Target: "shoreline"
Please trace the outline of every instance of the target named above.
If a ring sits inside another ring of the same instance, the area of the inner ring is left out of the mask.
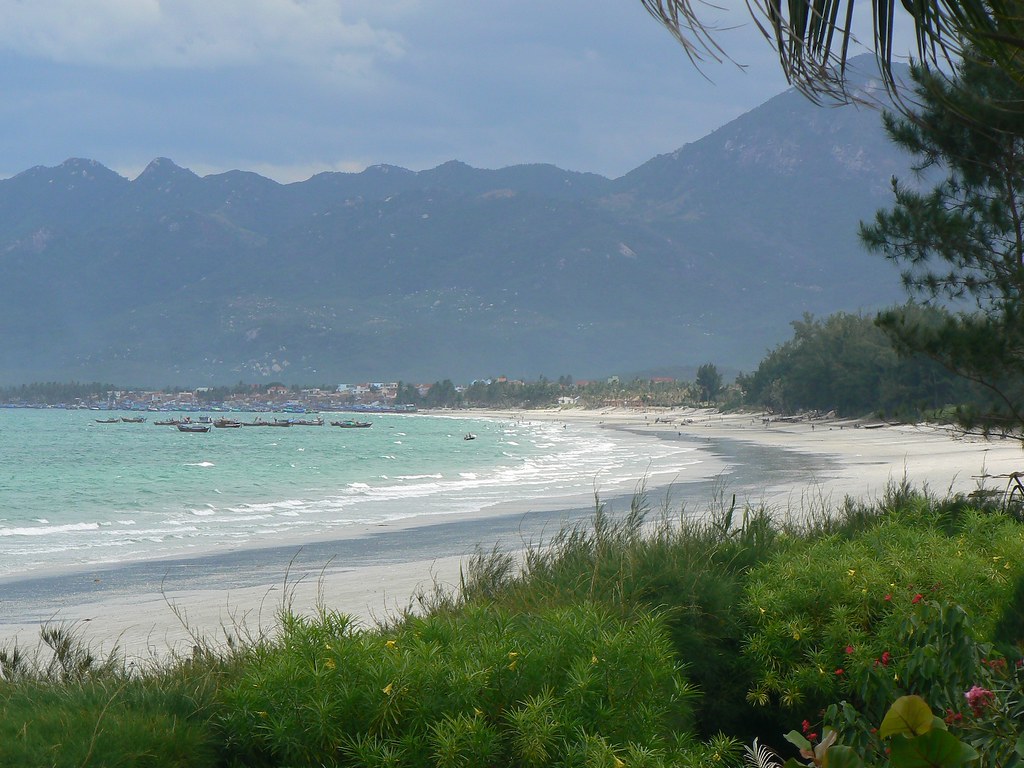
[[[594,506],[563,500],[557,505],[510,501],[473,513],[407,520],[393,526],[377,526],[332,539],[121,565],[73,573],[59,573],[3,581],[4,609],[0,624],[0,647],[15,641],[23,648],[35,647],[41,623],[66,623],[76,626],[91,646],[109,650],[115,643],[131,658],[147,659],[188,652],[198,636],[217,645],[231,636],[272,632],[277,612],[286,605],[303,614],[320,605],[349,614],[365,625],[410,606],[416,590],[431,590],[435,581],[452,590],[459,582],[460,569],[477,548],[513,550],[593,514]],[[766,423],[756,414],[721,414],[711,409],[587,410],[567,409],[535,411],[443,411],[440,416],[557,421],[593,425],[641,439],[678,440],[700,444],[721,462],[717,472],[649,479],[647,493],[652,509],[682,507],[689,515],[706,510],[716,489],[736,495],[737,501],[791,514],[838,505],[848,496],[868,500],[880,498],[887,484],[907,479],[911,485],[938,495],[975,490],[981,473],[993,478],[990,487],[1002,489],[996,477],[1016,470],[1022,457],[1019,443],[954,437],[945,429],[926,425],[865,427],[854,422],[833,419]],[[632,494],[617,493],[601,500],[615,514],[627,511]]]

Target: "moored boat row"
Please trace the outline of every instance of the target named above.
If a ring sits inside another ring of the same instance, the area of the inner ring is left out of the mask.
[[[155,426],[175,426],[181,431],[194,432],[207,432],[211,426],[220,429],[229,429],[245,427],[280,427],[303,426],[324,426],[325,420],[321,417],[310,419],[279,419],[267,420],[257,417],[251,421],[244,422],[234,418],[222,417],[214,419],[208,416],[201,416],[194,420],[190,416],[180,418],[174,417],[152,422]],[[343,428],[370,428],[373,422],[349,419],[330,421],[331,426]],[[94,419],[98,423],[104,424],[121,423],[143,423],[147,419],[143,417],[115,417],[107,419]]]

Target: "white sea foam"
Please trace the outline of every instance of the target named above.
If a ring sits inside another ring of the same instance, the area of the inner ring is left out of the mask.
[[[94,522],[90,523],[75,523],[63,525],[52,525],[32,527],[0,528],[0,536],[4,537],[23,536],[45,536],[69,532],[98,530],[101,524]]]

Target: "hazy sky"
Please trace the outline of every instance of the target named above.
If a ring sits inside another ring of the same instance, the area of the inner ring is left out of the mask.
[[[0,148],[0,178],[37,165],[56,165],[71,157],[89,157],[133,179],[154,157],[164,156],[203,175],[237,168],[293,182],[323,170],[357,170],[381,162],[421,171],[454,158],[483,169],[539,161],[616,178],[656,155],[679,148],[786,89],[773,50],[757,35],[740,0],[717,39],[745,69],[709,61],[698,72],[673,37],[648,15],[638,0],[32,0],[0,0]]]

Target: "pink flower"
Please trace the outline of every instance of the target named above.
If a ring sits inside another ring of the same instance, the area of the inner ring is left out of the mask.
[[[964,694],[964,695],[975,716],[980,716],[985,708],[993,703],[995,696],[992,691],[976,685]]]
[[[886,601],[890,601],[892,600],[892,596],[891,594],[887,594],[884,596],[884,600]]]
[[[923,595],[920,593],[916,593],[912,599],[912,604],[916,604],[920,602],[923,598]]]

